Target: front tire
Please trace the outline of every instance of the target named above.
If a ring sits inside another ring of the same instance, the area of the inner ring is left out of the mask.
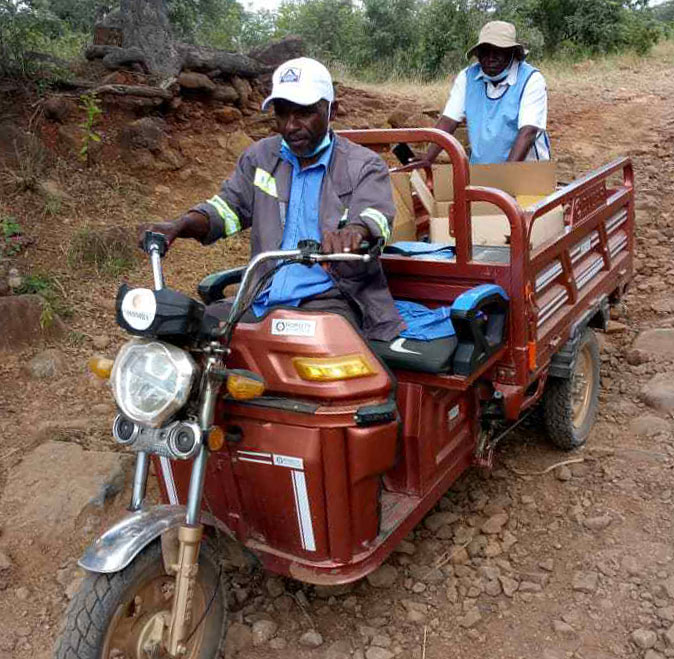
[[[600,363],[599,348],[595,334],[590,328],[586,328],[581,337],[577,350],[574,370],[570,378],[548,378],[543,403],[547,433],[553,443],[562,450],[569,451],[583,446],[586,442],[596,417],[600,382]]]
[[[156,540],[149,545],[125,568],[119,572],[111,574],[88,573],[68,608],[63,629],[54,653],[54,659],[147,659],[147,654],[142,650],[144,634],[148,634],[154,619],[163,611],[171,610],[174,577],[167,574],[163,564],[160,540]],[[190,639],[184,659],[215,659],[223,653],[227,619],[224,581],[217,565],[216,555],[207,542],[203,541],[200,548],[199,565],[191,623],[196,625],[212,598],[208,614]],[[167,656],[162,650],[156,657]]]

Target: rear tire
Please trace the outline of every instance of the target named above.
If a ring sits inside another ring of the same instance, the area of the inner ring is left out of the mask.
[[[595,420],[597,411],[600,381],[600,359],[598,342],[592,329],[586,328],[581,337],[577,350],[574,370],[570,378],[548,378],[543,404],[547,433],[552,442],[560,449],[568,451],[581,447],[585,444]]]
[[[146,621],[159,611],[171,608],[173,578],[166,574],[162,557],[160,540],[156,540],[149,545],[125,568],[119,572],[111,574],[88,573],[68,608],[63,628],[54,653],[54,659],[147,659],[135,651]],[[200,548],[198,573],[192,622],[197,624],[217,587],[208,614],[191,639],[185,659],[215,659],[223,654],[227,619],[225,589],[222,575],[219,571],[215,552],[204,540]],[[161,651],[159,657],[167,656]]]

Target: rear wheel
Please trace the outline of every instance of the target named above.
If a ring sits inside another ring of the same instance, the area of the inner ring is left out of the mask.
[[[589,328],[585,328],[578,346],[574,369],[570,378],[550,378],[547,383],[544,398],[544,406],[545,422],[548,434],[553,443],[562,450],[572,450],[585,444],[595,419],[597,411],[600,380],[600,367],[599,348],[594,332]]]
[[[115,574],[88,574],[69,606],[63,630],[54,654],[55,659],[145,659],[168,656],[162,647],[157,647],[154,640],[161,631],[166,614],[171,612],[175,578],[165,572],[160,543],[157,539],[143,550],[128,567]],[[208,608],[205,618],[192,634],[187,643],[187,653],[183,655],[184,659],[214,659],[222,655],[226,626],[226,605],[225,590],[214,552],[206,542],[202,542],[199,557],[199,568],[192,612],[192,623],[195,627]]]

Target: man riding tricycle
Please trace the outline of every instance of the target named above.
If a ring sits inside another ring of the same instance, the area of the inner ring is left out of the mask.
[[[117,322],[134,337],[120,349],[109,377],[119,410],[112,429],[116,441],[137,454],[129,514],[95,541],[79,562],[88,574],[70,605],[57,657],[218,657],[224,643],[227,601],[218,547],[223,536],[236,541],[267,570],[311,584],[335,585],[358,580],[378,567],[470,464],[488,466],[499,435],[542,399],[549,436],[562,449],[578,448],[587,440],[597,408],[599,359],[592,327],[602,327],[632,275],[633,199],[631,163],[623,158],[556,192],[525,211],[504,191],[470,185],[467,157],[456,139],[434,129],[354,131],[337,135],[327,130],[333,99],[328,73],[308,59],[282,65],[274,75],[273,100],[281,137],[265,139],[242,156],[234,176],[215,197],[177,222],[146,227],[141,238],[153,266],[154,289],[121,287],[117,299]],[[451,157],[454,198],[447,219],[455,236],[451,244],[408,243],[384,247],[394,215],[385,166],[373,152],[354,143],[383,150],[399,142],[437,144]],[[208,242],[252,224],[253,257],[247,267],[208,275],[198,287],[202,303],[164,286],[161,259],[175,237],[193,237]],[[484,201],[499,208],[511,228],[508,246],[473,246],[470,207]],[[565,209],[565,229],[553,239],[530,249],[532,227],[558,206]],[[164,505],[148,506],[144,493],[151,460],[159,476]],[[226,286],[239,284],[235,299],[224,299]],[[618,172],[623,179],[611,188],[609,178]],[[262,231],[262,221],[271,227],[271,238]],[[93,366],[105,376],[104,363]]]

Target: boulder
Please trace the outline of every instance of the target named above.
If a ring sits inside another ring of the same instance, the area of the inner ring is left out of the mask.
[[[419,111],[415,105],[407,102],[404,102],[397,106],[389,116],[387,120],[389,124],[392,128],[421,127],[432,127],[436,124],[433,119]]]
[[[242,119],[243,115],[240,110],[234,107],[230,106],[226,106],[221,109],[213,113],[217,122],[224,124],[228,124]]]
[[[385,564],[373,572],[366,576],[370,585],[376,588],[388,588],[394,585],[398,575],[396,568],[390,564]]]
[[[212,94],[212,98],[224,103],[236,103],[239,99],[239,94],[233,85],[225,84],[215,84]]]
[[[257,647],[262,646],[272,639],[278,630],[278,624],[271,620],[257,620],[252,627],[252,646]]]
[[[640,395],[642,399],[648,406],[665,413],[674,412],[674,373],[657,373],[642,389]]]
[[[70,116],[76,112],[77,106],[73,100],[62,96],[52,96],[47,99],[44,104],[43,107],[45,117],[50,120],[59,122],[63,122]]]
[[[644,415],[634,419],[630,422],[629,429],[630,433],[639,437],[652,437],[670,432],[670,424],[665,420],[653,415]]]
[[[321,646],[324,641],[322,635],[318,631],[314,630],[309,630],[302,635],[299,640],[299,644],[305,647],[312,648],[316,648]]]
[[[215,83],[205,74],[194,72],[186,72],[181,73],[178,77],[178,82],[183,89],[186,89],[211,93],[216,89]]]
[[[52,378],[61,375],[65,367],[65,356],[61,351],[54,349],[49,349],[41,352],[31,359],[27,367],[29,372],[32,377],[37,379]]]
[[[653,329],[645,331],[639,334],[634,344],[634,349],[642,351],[651,356],[663,359],[674,359],[674,329],[670,328],[663,328],[659,329]]]
[[[0,352],[15,350],[38,344],[45,339],[53,339],[63,335],[65,328],[62,322],[48,307],[44,299],[37,295],[21,295],[0,297]]]
[[[77,529],[83,516],[105,506],[108,501],[122,490],[126,482],[132,460],[130,455],[112,452],[86,451],[77,444],[59,441],[46,441],[27,455],[20,464],[9,472],[0,506],[7,521],[7,527],[13,530],[22,529],[33,537],[41,537],[46,543],[51,538],[66,539]]]
[[[0,164],[13,169],[27,158],[31,158],[33,168],[38,168],[46,156],[46,152],[39,139],[33,134],[24,132],[23,130],[11,123],[0,123]]]
[[[231,83],[239,96],[239,102],[242,107],[248,106],[250,101],[250,97],[252,93],[252,88],[250,83],[247,79],[236,76],[232,76]]]
[[[305,51],[304,43],[301,37],[292,35],[278,41],[273,41],[264,46],[251,50],[248,56],[270,66],[276,67],[286,61],[300,57],[304,55]]]
[[[120,134],[121,157],[126,163],[135,168],[147,168],[159,170],[172,170],[179,169],[185,165],[186,160],[175,143],[172,144],[164,130],[163,123],[150,117],[145,117],[127,124],[122,130]]]
[[[253,641],[251,628],[244,624],[237,622],[233,622],[228,627],[225,645],[225,656],[229,657],[233,657],[239,652],[252,646]]]
[[[237,131],[228,136],[227,142],[227,149],[234,158],[238,158],[247,148],[251,146],[254,142],[244,131]]]

